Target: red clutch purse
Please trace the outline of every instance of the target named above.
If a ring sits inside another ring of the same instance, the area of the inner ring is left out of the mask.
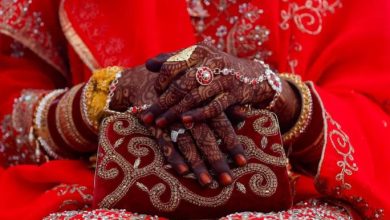
[[[175,171],[165,162],[164,157],[152,135],[138,120],[134,115],[126,114],[119,114],[108,117],[102,122],[99,144],[95,179],[94,202],[95,208],[119,208],[134,212],[161,216],[178,219],[199,218],[214,218],[241,211],[255,211],[268,212],[288,209],[292,204],[291,188],[287,172],[287,160],[282,146],[279,126],[275,115],[265,110],[248,113],[248,118],[236,128],[236,132],[244,147],[248,161],[246,166],[238,168],[232,168],[234,183],[228,186],[222,187],[215,181],[208,187],[201,187],[192,174],[183,177],[176,175]]]

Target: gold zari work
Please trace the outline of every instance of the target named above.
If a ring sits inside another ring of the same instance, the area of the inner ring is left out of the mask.
[[[100,156],[101,160],[97,168],[96,173],[98,177],[107,180],[118,178],[119,174],[123,175],[121,182],[114,190],[103,198],[98,207],[111,208],[125,196],[129,191],[131,187],[135,187],[146,193],[152,205],[158,210],[168,212],[174,211],[179,205],[183,201],[202,207],[218,207],[228,202],[232,194],[235,190],[241,193],[248,193],[250,190],[254,194],[260,197],[270,197],[275,193],[278,185],[278,180],[276,174],[268,165],[283,167],[287,166],[287,160],[280,144],[273,144],[271,148],[275,154],[271,155],[266,153],[255,144],[253,140],[243,135],[238,136],[244,146],[248,159],[256,159],[259,163],[250,162],[244,167],[232,169],[234,181],[231,185],[224,187],[208,187],[216,193],[211,196],[202,196],[186,187],[175,175],[171,174],[164,164],[164,157],[155,141],[151,136],[150,132],[141,125],[135,116],[128,114],[118,114],[109,117],[104,120],[101,127],[102,131],[100,142]],[[269,127],[256,126],[256,131],[260,134],[271,134],[273,130],[277,129],[278,123],[271,123]],[[154,182],[152,186],[143,182],[144,178],[149,176],[157,177],[158,181]],[[106,134],[113,132],[117,135],[122,136],[114,141],[110,141]],[[239,181],[242,176],[249,176],[248,184],[245,185]],[[262,110],[261,114],[267,114],[271,118],[275,117],[270,113]],[[124,138],[130,134],[137,136],[128,139]],[[129,163],[128,158],[134,158]]]
[[[166,61],[170,62],[175,62],[184,61],[188,61],[192,54],[196,48],[196,45],[192,46],[191,46],[183,50],[175,55],[171,57]]]

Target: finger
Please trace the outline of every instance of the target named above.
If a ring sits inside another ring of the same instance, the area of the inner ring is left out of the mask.
[[[191,109],[195,108],[198,104],[211,98],[217,94],[223,91],[227,86],[224,80],[218,80],[213,81],[210,85],[206,86],[202,86],[194,89],[181,100],[178,104],[173,106],[156,120],[156,124],[161,127],[163,127],[169,124],[178,119],[181,114],[190,110]]]
[[[195,75],[196,69],[190,69],[187,73],[175,82],[171,84],[167,91],[165,92],[159,97],[157,102],[152,105],[149,109],[142,114],[141,118],[145,124],[151,124],[155,118],[159,116],[160,114],[179,102],[188,92],[197,87],[197,84],[195,79]],[[164,122],[160,121],[159,123],[161,127],[164,127]]]
[[[227,117],[233,126],[234,126],[245,120],[246,116],[246,112],[245,107],[238,105],[234,105],[229,107],[225,110],[225,112]]]
[[[231,172],[226,160],[218,146],[217,141],[212,131],[207,124],[203,123],[199,123],[194,125],[194,126],[191,130],[192,135],[197,144],[198,147],[212,167],[218,177],[219,182],[223,185],[228,185],[232,183],[232,177]]]
[[[225,109],[234,104],[237,103],[237,99],[235,96],[228,93],[224,93],[219,95],[207,105],[187,112],[182,115],[182,121],[185,123],[197,122],[204,121],[208,119],[213,118],[217,116],[222,113]]]
[[[244,151],[243,147],[236,134],[229,120],[225,114],[226,113],[221,113],[221,114],[211,119],[209,124],[214,131],[222,140],[233,159],[238,166],[242,166],[246,165],[247,161],[244,155]]]
[[[183,50],[168,59],[161,67],[159,76],[155,83],[155,90],[160,94],[165,91],[168,86],[176,76],[184,71],[200,62],[206,55],[205,50],[201,47],[194,45]]]
[[[169,137],[164,131],[160,130],[159,129],[157,137],[158,143],[162,150],[164,156],[166,160],[180,176],[188,173],[189,172],[189,168],[186,164],[184,159],[180,154],[173,144]]]
[[[154,72],[159,72],[164,62],[167,62],[165,61],[169,59],[168,58],[174,55],[176,53],[174,52],[170,53],[162,53],[158,55],[155,57],[151,58],[146,61],[145,66],[149,71]]]
[[[146,124],[150,124],[153,122],[154,118],[160,115],[160,114],[179,102],[187,93],[185,90],[181,89],[179,85],[175,83],[170,86],[168,90],[161,95],[156,103],[152,104],[148,110],[143,113],[141,117],[144,123]],[[164,122],[160,121],[160,123],[159,121],[160,127],[163,127],[167,124],[162,124]]]
[[[203,186],[210,184],[212,181],[211,175],[209,173],[203,161],[198,152],[194,141],[192,138],[191,134],[187,131],[185,133],[178,136],[177,141],[178,147],[184,158],[185,158],[192,169],[200,184]]]

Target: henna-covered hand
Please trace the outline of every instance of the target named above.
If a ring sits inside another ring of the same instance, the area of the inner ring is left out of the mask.
[[[152,123],[153,119],[159,127],[164,127],[181,118],[184,123],[197,122],[216,117],[228,108],[236,105],[251,104],[256,107],[265,108],[273,99],[276,92],[270,85],[266,79],[265,74],[266,70],[265,66],[259,62],[238,58],[222,51],[206,43],[202,42],[179,53],[184,58],[170,59],[162,64],[158,78],[156,79],[155,88],[161,95],[158,99],[144,115],[142,119],[146,123]],[[278,107],[284,108],[279,112],[281,116],[282,127],[289,127],[296,116],[298,107],[295,95],[288,83],[282,81],[284,100],[291,103],[278,103]],[[213,77],[213,80],[207,85],[202,85],[199,82],[199,71],[203,68],[211,71],[208,77]],[[264,77],[264,81],[258,82],[252,81],[260,77]]]
[[[167,61],[162,65],[159,76],[156,81],[155,86],[156,91],[162,94],[150,110],[148,115],[143,120],[150,123],[150,119],[159,116],[156,121],[157,125],[162,127],[182,116],[184,122],[200,121],[218,116],[222,112],[227,108],[235,104],[260,104],[273,98],[274,92],[266,81],[260,83],[255,85],[244,83],[237,79],[236,73],[240,73],[243,77],[247,77],[251,79],[256,79],[265,72],[265,68],[260,63],[245,59],[241,59],[225,53],[206,43],[200,43],[194,47],[193,51],[187,60],[183,61]],[[215,78],[207,85],[200,85],[197,80],[197,71],[203,67],[213,71],[209,76]],[[233,70],[226,75],[222,73],[214,76],[213,72],[216,70],[220,72],[224,69]]]
[[[172,142],[169,131],[173,130],[177,131],[185,127],[180,123],[174,123],[169,128],[163,129],[151,126],[150,129],[156,138],[163,151],[165,157],[167,161],[179,174],[183,175],[192,170],[202,185],[206,185],[212,182],[212,178],[203,160],[203,156],[215,172],[220,182],[225,185],[230,184],[232,180],[229,167],[218,146],[215,134],[206,123],[196,123],[193,127],[177,137],[177,146]],[[120,111],[126,111],[130,106],[148,104],[157,100],[157,95],[153,86],[158,74],[149,72],[144,66],[128,69],[122,74],[110,103],[110,109]],[[246,161],[244,155],[243,149],[237,138],[227,116],[223,112],[219,118],[219,125],[210,123],[216,133],[226,145],[232,146],[229,151],[239,166],[245,165]],[[154,64],[159,64],[160,68],[165,56],[160,56],[151,61]],[[237,116],[241,113],[239,108],[234,108],[230,110]]]

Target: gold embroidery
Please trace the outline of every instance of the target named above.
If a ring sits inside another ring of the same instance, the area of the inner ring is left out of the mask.
[[[59,71],[66,78],[66,68],[57,46],[54,42],[42,19],[41,12],[31,10],[32,0],[20,0],[18,1],[4,0],[0,2],[0,33],[7,35],[20,42],[34,52],[40,57]]]
[[[98,62],[89,49],[80,37],[73,28],[73,27],[68,17],[64,8],[64,4],[65,0],[61,0],[60,6],[59,9],[59,13],[60,23],[63,31],[67,39],[72,45],[76,52],[83,61],[89,68],[90,70],[94,70],[100,68],[100,66]]]
[[[356,195],[352,196],[347,194],[347,191],[352,189],[352,185],[345,180],[346,176],[352,175],[354,171],[358,171],[358,167],[354,160],[354,149],[349,140],[349,137],[341,130],[341,126],[325,111],[324,105],[312,82],[308,82],[308,86],[310,87],[313,96],[318,102],[320,106],[323,122],[324,120],[323,133],[323,141],[318,142],[318,145],[323,149],[315,181],[316,188],[323,194],[331,195],[332,197],[347,201],[350,203],[359,214],[367,219],[381,219],[384,215],[384,209],[373,207],[366,199],[361,196]],[[342,156],[342,160],[336,162],[337,166],[341,167],[340,172],[336,174],[335,178],[336,180],[336,184],[326,179],[328,178],[321,176],[323,163],[328,145],[328,141],[338,154]]]
[[[351,189],[351,184],[346,181],[345,178],[347,176],[351,176],[354,171],[358,171],[358,167],[354,160],[354,156],[353,155],[355,151],[349,140],[349,137],[342,130],[340,125],[334,120],[333,120],[329,114],[326,114],[326,119],[336,128],[328,131],[328,140],[337,153],[342,156],[342,160],[337,161],[337,166],[341,168],[341,171],[335,176],[336,180],[341,182],[341,188],[346,189]]]
[[[322,30],[323,18],[328,12],[334,13],[336,9],[342,7],[341,0],[335,0],[331,3],[327,0],[306,0],[304,4],[300,5],[295,2],[289,2],[289,0],[284,0],[284,2],[288,2],[288,10],[281,10],[281,15],[282,21],[280,27],[284,30],[289,29],[290,25],[289,21],[293,21],[296,26],[301,32],[313,35],[319,34]]]
[[[236,186],[237,190],[244,194],[246,194],[246,189],[245,185],[239,182],[236,182]]]
[[[84,208],[89,206],[92,202],[93,198],[92,194],[88,194],[88,188],[85,186],[74,184],[69,185],[67,184],[62,184],[53,188],[53,191],[57,191],[57,196],[66,198],[67,197],[71,198],[75,196],[76,195],[80,196],[81,200],[81,201],[74,199],[70,199],[64,200],[60,206],[59,205],[59,210],[69,205],[75,205],[80,206]]]
[[[137,220],[160,220],[161,218],[157,216],[153,216],[128,212],[124,209],[93,209],[95,210],[79,211],[74,211],[76,210],[68,211],[64,211],[50,214],[50,215],[42,219],[45,220],[49,220],[68,219],[66,220],[73,219],[104,219]]]
[[[148,195],[151,203],[156,208],[162,211],[174,211],[179,205],[182,200],[186,201],[192,204],[205,207],[216,207],[224,204],[230,199],[231,195],[235,189],[235,183],[222,188],[218,187],[210,187],[210,189],[218,192],[215,196],[209,197],[205,197],[190,190],[181,183],[175,176],[171,174],[165,169],[163,156],[154,140],[150,137],[150,133],[143,127],[133,115],[119,114],[106,118],[103,122],[101,127],[103,134],[112,129],[117,134],[125,136],[130,134],[137,135],[147,135],[147,137],[134,137],[127,141],[121,138],[112,143],[108,140],[107,135],[101,135],[100,144],[101,148],[100,151],[101,161],[98,165],[96,173],[99,177],[105,179],[111,179],[117,177],[119,173],[123,174],[123,178],[121,182],[114,191],[109,194],[100,202],[99,207],[111,207],[124,197],[128,191],[130,187],[137,187]],[[275,193],[278,183],[276,175],[268,166],[256,163],[250,163],[246,166],[241,168],[236,168],[232,170],[234,181],[245,175],[251,174],[248,186],[253,193],[261,197],[267,197],[271,196]],[[276,145],[271,148],[281,148],[275,151],[281,156],[274,156],[268,155],[257,147],[252,140],[244,136],[238,136],[246,149],[248,158],[254,158],[264,163],[279,166],[287,166],[287,160],[285,156],[281,145]],[[156,183],[152,186],[146,186],[140,179],[147,176],[154,176],[159,178],[161,182]],[[129,155],[121,155],[117,151],[125,146]],[[141,158],[153,155],[151,162],[146,162]],[[130,164],[124,157],[129,158],[134,158],[134,164]],[[167,194],[169,191],[169,198],[162,201],[161,196]],[[108,165],[114,163],[118,166],[108,169]],[[264,133],[267,128],[263,129],[258,131]],[[243,188],[238,186],[240,191],[243,192]]]
[[[115,123],[114,124],[113,129],[117,134],[125,136],[129,135],[133,133],[137,133],[143,135],[151,135],[151,134],[145,127],[141,125],[137,119],[138,118],[133,117],[129,117],[126,121],[128,124],[127,128],[126,126],[125,128],[123,121],[118,121]]]
[[[272,52],[265,49],[264,44],[268,41],[270,33],[269,29],[266,27],[258,24],[259,21],[264,11],[253,4],[243,1],[220,1],[214,2],[198,0],[187,0],[187,9],[192,19],[192,23],[196,31],[196,35],[200,37],[204,40],[210,42],[218,48],[236,56],[241,56],[250,59],[254,59],[254,58],[262,60],[273,54]],[[209,12],[209,11],[218,10],[214,17],[211,17]]]
[[[268,164],[282,167],[287,165],[288,161],[284,154],[284,150],[279,151],[280,155],[278,158],[278,156],[274,156],[267,154],[259,148],[256,145],[251,138],[244,136],[239,135],[238,138],[240,141],[244,146],[247,158],[254,158],[259,159],[263,162]],[[278,144],[275,144],[271,147],[276,148],[281,148],[282,146]]]
[[[264,116],[260,117],[254,121],[253,126],[254,130],[265,137],[268,136],[277,134],[277,133],[279,129],[277,119],[269,112],[263,111]],[[267,126],[266,125],[267,123],[271,123]]]
[[[340,204],[330,204],[325,201],[314,199],[301,201],[297,203],[291,208],[285,211],[273,212],[266,213],[258,212],[243,212],[231,214],[227,216],[220,219],[220,220],[253,219],[279,220],[287,219],[291,220],[296,219],[326,219],[349,220],[353,220],[346,208],[345,208]]]
[[[288,30],[293,21],[298,30],[304,33],[312,35],[318,35],[322,31],[323,25],[323,18],[328,12],[333,13],[335,12],[337,8],[341,8],[342,6],[341,0],[331,0],[332,2],[328,0],[305,0],[305,2],[301,4],[288,0],[281,1],[288,4],[287,10],[281,10],[281,22],[279,26],[283,30]],[[292,31],[290,38],[290,44],[289,51],[287,57],[287,61],[289,66],[292,73],[296,73],[295,70],[298,65],[298,61],[292,53],[300,53],[303,49],[302,45],[297,39]]]

